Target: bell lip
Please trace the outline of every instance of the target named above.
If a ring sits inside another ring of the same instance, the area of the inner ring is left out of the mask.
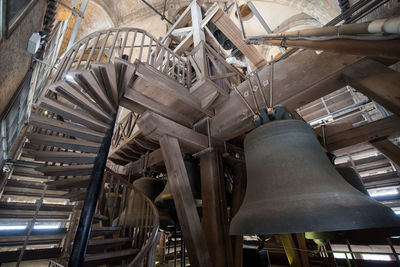
[[[297,211],[294,209],[290,212],[287,211],[280,216],[279,220],[282,220],[282,225],[285,221],[298,223],[302,226],[297,227],[293,226],[282,226],[278,223],[276,217],[274,222],[270,224],[270,228],[276,230],[268,230],[268,221],[261,217],[260,214],[265,214],[272,213],[272,210],[260,210],[253,216],[247,216],[240,210],[250,210],[249,205],[240,207],[239,211],[232,219],[229,231],[231,235],[278,234],[293,233],[316,232],[334,232],[371,229],[390,228],[396,228],[400,229],[400,217],[393,212],[390,208],[372,199],[367,198],[371,204],[375,204],[375,213],[372,215],[377,219],[373,222],[367,220],[370,216],[366,216],[364,212],[358,212],[350,207],[348,211],[346,211],[347,215],[342,214],[337,216],[336,223],[329,223],[325,220],[322,212],[311,221],[307,216],[303,221],[296,217],[296,215],[290,216]],[[250,222],[254,222],[259,221],[259,225],[264,223],[265,227],[256,227],[259,228],[263,228],[266,230],[258,230],[253,227]],[[348,214],[353,210],[355,215],[352,219]],[[352,223],[348,223],[343,219],[352,220]],[[327,218],[329,213],[329,212],[324,211]],[[304,223],[312,221],[312,223],[308,224]],[[291,229],[284,230],[285,227]]]

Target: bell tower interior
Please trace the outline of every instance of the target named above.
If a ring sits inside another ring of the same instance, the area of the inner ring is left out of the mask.
[[[400,45],[400,0],[179,0],[0,0],[0,266],[64,267],[68,266],[241,267],[400,266]]]

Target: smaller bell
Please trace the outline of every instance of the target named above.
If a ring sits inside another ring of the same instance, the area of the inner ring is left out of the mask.
[[[188,154],[183,154],[184,162],[188,176],[190,185],[192,192],[194,198],[197,199],[201,198],[200,168],[197,160]],[[173,220],[177,221],[177,216],[174,203],[173,197],[170,188],[168,179],[164,189],[155,199],[155,204],[159,210],[167,213]]]
[[[134,186],[145,195],[152,201],[154,201],[157,196],[162,192],[165,186],[164,182],[162,180],[151,177],[141,177],[133,182],[133,186]]]

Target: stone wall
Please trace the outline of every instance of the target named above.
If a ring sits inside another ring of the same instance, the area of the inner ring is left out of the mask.
[[[32,33],[41,29],[43,18],[45,12],[47,1],[45,0],[39,0],[29,11],[14,31],[10,34],[9,38],[4,38],[0,43],[0,114],[2,114],[8,103],[29,69],[32,56],[27,51],[28,41]]]

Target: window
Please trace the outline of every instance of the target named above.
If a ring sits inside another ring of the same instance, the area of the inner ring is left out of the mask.
[[[365,260],[370,260],[387,261],[392,261],[391,257],[389,256],[391,255],[379,254],[361,254],[362,258]]]
[[[0,29],[1,27],[0,40],[1,40],[7,36],[15,29],[18,24],[32,7],[35,1],[36,0],[0,0]]]

